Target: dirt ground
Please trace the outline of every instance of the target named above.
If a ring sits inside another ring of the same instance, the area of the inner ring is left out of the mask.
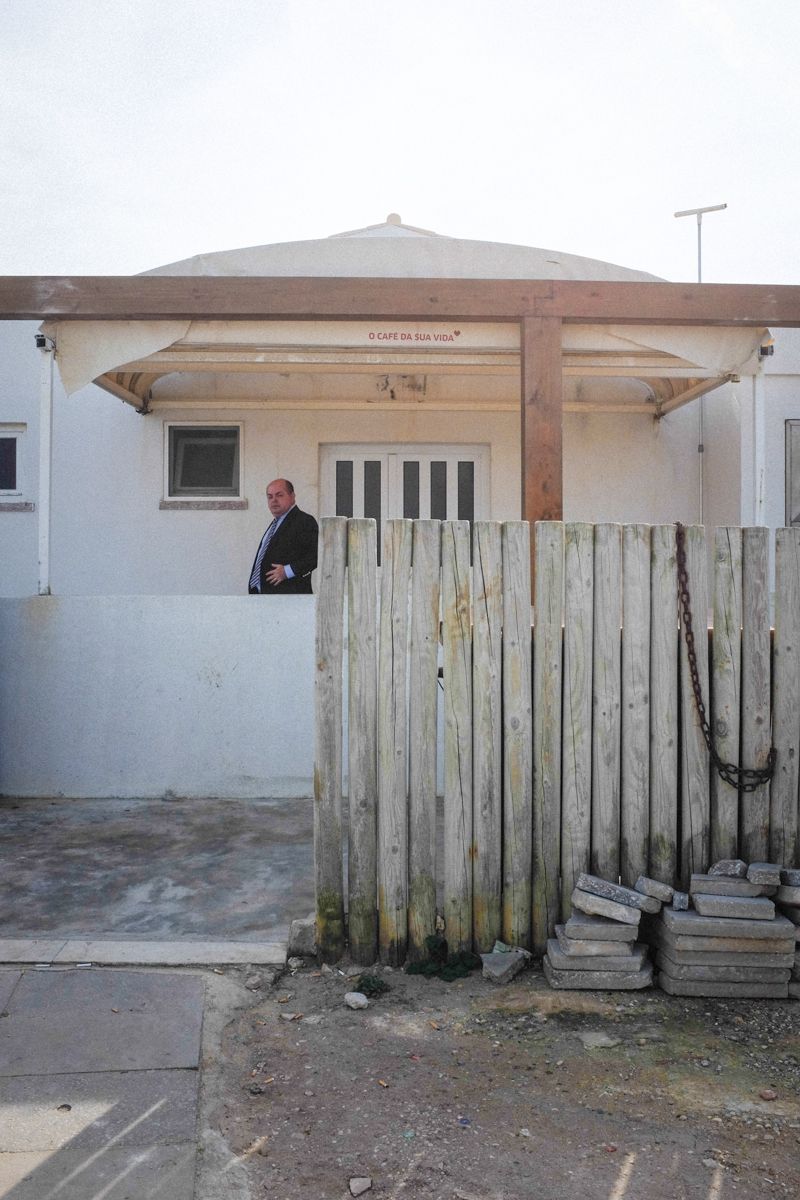
[[[674,998],[652,989],[639,993],[553,992],[535,967],[504,988],[482,980],[478,972],[453,984],[385,969],[381,976],[391,989],[358,1012],[342,1002],[355,978],[309,966],[271,978],[238,976],[239,994],[252,996],[220,1033],[206,1108],[207,1147],[219,1142],[230,1156],[226,1197],[346,1200],[354,1176],[372,1179],[366,1197],[418,1200],[700,1200],[800,1195],[800,1003],[789,1001],[732,1001]]]

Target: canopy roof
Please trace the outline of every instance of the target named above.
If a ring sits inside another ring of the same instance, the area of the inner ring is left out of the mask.
[[[57,343],[60,371],[68,393],[92,381],[144,411],[157,406],[361,408],[365,406],[500,411],[519,407],[520,338],[518,324],[489,322],[316,320],[201,320],[59,321],[46,327]],[[143,274],[179,277],[193,276],[415,279],[657,281],[657,277],[600,261],[529,247],[452,238],[404,224],[395,213],[381,224],[323,239],[270,245],[199,255]],[[763,328],[606,325],[564,325],[562,347],[565,409],[577,411],[622,411],[660,416],[754,366]]]

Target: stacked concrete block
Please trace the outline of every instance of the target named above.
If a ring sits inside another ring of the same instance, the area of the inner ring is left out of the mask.
[[[786,868],[781,871],[780,884],[774,897],[777,908],[795,927],[795,958],[788,987],[790,997],[800,1000],[800,868]]]
[[[580,874],[572,895],[572,912],[565,924],[556,926],[556,937],[549,940],[543,963],[545,976],[551,986],[560,989],[639,990],[652,984],[652,968],[645,945],[637,940],[642,913],[658,913],[669,889],[653,880],[640,879],[633,890],[588,874]]]
[[[695,874],[691,877],[686,910],[666,909],[649,925],[648,936],[655,953],[659,987],[670,994],[688,996],[752,997],[787,998],[794,961],[794,925],[775,908],[781,869],[777,864],[757,863],[747,864],[740,860],[727,860],[714,864],[707,874]]]

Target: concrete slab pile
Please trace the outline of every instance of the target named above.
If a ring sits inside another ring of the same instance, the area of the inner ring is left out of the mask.
[[[781,872],[779,885],[774,898],[778,911],[793,924],[795,931],[795,954],[793,966],[788,986],[789,996],[795,999],[800,999],[800,868],[783,868]]]
[[[556,937],[548,941],[543,963],[545,978],[554,989],[638,990],[652,985],[652,966],[648,956],[647,946],[637,940],[642,913],[657,914],[663,902],[671,897],[672,889],[656,881],[640,878],[634,890],[587,874],[580,874],[572,895],[572,912],[565,924],[556,926]]]
[[[795,967],[796,938],[793,923],[775,908],[781,882],[781,868],[778,864],[758,863],[746,864],[740,860],[726,860],[713,864],[708,873],[691,875],[687,909],[665,908],[658,917],[650,920],[644,932],[655,955],[658,985],[669,994],[686,996],[788,998],[790,978]],[[797,902],[800,910],[800,887]]]

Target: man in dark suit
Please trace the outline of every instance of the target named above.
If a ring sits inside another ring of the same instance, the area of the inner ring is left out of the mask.
[[[285,479],[275,479],[266,487],[267,502],[273,521],[262,537],[251,571],[249,581],[249,593],[267,595],[290,594],[308,594],[312,593],[311,574],[317,564],[318,527],[315,518],[297,508],[293,484]]]

